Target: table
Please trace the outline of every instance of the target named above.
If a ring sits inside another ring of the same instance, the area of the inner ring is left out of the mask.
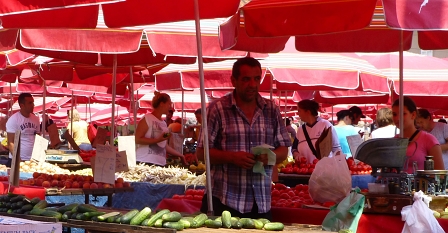
[[[94,197],[102,196],[106,196],[107,197],[107,201],[106,205],[111,208],[113,201],[113,194],[120,193],[128,192],[132,192],[135,190],[131,187],[127,188],[113,188],[91,189],[64,189],[59,192],[55,194],[45,194],[48,196],[65,196],[80,195],[84,195],[84,203],[89,205],[90,201],[90,194]]]
[[[24,195],[28,198],[31,198],[38,197],[43,200],[44,198],[45,200],[45,189],[42,187],[22,186],[22,185],[18,187],[13,187],[11,188],[11,192],[15,194],[20,194]],[[9,183],[5,181],[1,181],[3,182],[0,182],[0,194],[6,194],[8,193]]]
[[[293,223],[306,224],[321,225],[329,210],[328,210],[297,208],[288,208],[272,207],[271,209],[273,217],[273,221],[279,221],[285,223]],[[359,222],[357,233],[382,233],[386,232],[391,233],[401,233],[404,223],[401,219],[400,215],[367,214],[366,214],[363,214]],[[167,208],[173,211],[177,211],[187,213],[195,213],[199,211],[201,205],[201,201],[189,200],[167,199],[163,199],[160,203],[157,209],[163,209]],[[448,232],[448,219],[437,219],[444,230]]]

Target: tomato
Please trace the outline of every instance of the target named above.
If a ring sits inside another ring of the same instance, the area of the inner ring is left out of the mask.
[[[314,159],[313,162],[313,164],[317,164],[319,160],[320,159]]]
[[[347,161],[347,165],[350,167],[356,164],[355,163],[355,162],[353,158],[348,158]]]
[[[307,174],[308,172],[308,168],[301,168],[300,173],[301,174]]]
[[[280,196],[281,199],[283,199],[287,200],[291,197],[286,193],[282,193]]]
[[[303,187],[303,191],[309,192],[308,191],[308,185],[304,185]]]
[[[277,197],[280,196],[280,191],[275,189],[271,192],[271,196],[273,197]]]
[[[303,190],[303,186],[305,186],[303,184],[299,184],[295,186],[295,188],[298,192],[299,191]]]
[[[193,195],[185,195],[184,199],[191,200],[193,200]]]
[[[288,191],[287,193],[290,197],[294,197],[295,195],[294,191]]]
[[[280,173],[285,173],[286,175],[287,168],[281,168]]]
[[[194,189],[188,189],[185,191],[185,195],[195,195],[195,193],[196,193]]]
[[[202,201],[203,197],[204,196],[198,195],[193,195],[193,200],[195,200]]]
[[[300,168],[298,167],[294,167],[293,172],[296,174],[300,174]]]
[[[302,207],[302,203],[300,202],[293,202],[293,208],[301,208]]]
[[[313,168],[309,168],[308,170],[308,174],[312,174],[313,173],[315,169]]]
[[[285,185],[281,183],[276,183],[275,186],[276,189],[281,190],[287,189],[286,185]]]
[[[301,157],[300,159],[300,163],[306,164],[307,163],[307,159],[305,157]]]
[[[306,164],[304,163],[302,163],[298,166],[301,168],[306,168]]]
[[[172,199],[181,199],[180,196],[181,195],[175,194],[172,196]]]

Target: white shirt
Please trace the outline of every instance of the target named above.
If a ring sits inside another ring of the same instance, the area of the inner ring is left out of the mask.
[[[389,125],[379,128],[378,128],[372,131],[371,136],[372,139],[377,138],[392,138],[396,136],[397,133],[398,135],[400,131],[399,130],[395,125]]]
[[[440,144],[441,145],[446,143],[448,141],[446,140],[448,137],[448,124],[447,124],[440,122],[436,122],[434,126],[434,127],[430,133],[431,134],[436,137],[436,138]],[[446,170],[448,167],[448,151],[442,151],[442,155],[445,167]]]
[[[151,163],[163,166],[166,164],[166,149],[167,141],[165,140],[156,144],[148,145],[143,145],[137,144],[136,155],[136,160],[140,162],[144,162]],[[150,113],[145,115],[143,120],[145,120],[148,127],[148,129],[144,136],[147,138],[157,138],[161,137],[164,133],[168,133],[169,131],[165,121],[164,120],[160,120]]]
[[[20,141],[20,154],[21,160],[26,161],[30,160],[31,158],[33,148],[35,139],[35,135],[39,133],[40,122],[38,117],[32,113],[30,115],[28,118],[23,116],[19,111],[11,116],[8,120],[6,124],[6,129],[7,133],[14,133],[18,130],[22,131],[21,132]],[[12,152],[10,152],[10,156],[12,159]]]

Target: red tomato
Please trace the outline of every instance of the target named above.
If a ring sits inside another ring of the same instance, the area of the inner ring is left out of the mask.
[[[181,195],[176,194],[174,195],[173,195],[172,199],[181,199],[180,196]]]
[[[308,185],[304,185],[303,187],[303,191],[309,192],[308,191]]]
[[[286,193],[282,193],[280,196],[281,199],[284,199],[289,200],[290,196]]]
[[[191,200],[193,200],[193,195],[185,195],[184,199]]]
[[[350,167],[356,164],[355,163],[355,162],[353,158],[348,158],[347,161],[348,166]]]
[[[308,170],[308,174],[312,174],[314,172],[314,168],[309,168]]]
[[[193,195],[193,200],[195,200],[202,201],[203,197],[204,196],[198,195]]]
[[[195,193],[196,193],[194,189],[187,189],[185,192],[186,195],[195,195]]]
[[[306,168],[306,164],[304,163],[302,163],[298,166],[301,168]]]
[[[295,174],[300,174],[300,168],[298,167],[294,167],[293,171],[294,171]]]
[[[288,168],[281,168],[280,173],[285,173],[286,175],[287,169]]]
[[[274,197],[280,196],[280,191],[275,189],[271,192],[271,196]]]
[[[276,183],[275,186],[276,189],[281,190],[287,189],[287,188],[284,184],[280,183]]]
[[[294,191],[288,191],[287,193],[290,197],[294,197],[295,195]]]
[[[305,157],[301,157],[300,159],[300,163],[302,163],[306,164],[307,163],[307,159]]]
[[[337,203],[333,202],[329,201],[330,202],[325,202],[321,205],[325,207],[330,207],[335,205]]]
[[[295,188],[298,192],[299,191],[303,190],[303,186],[305,186],[303,184],[299,184],[295,186]]]
[[[314,159],[313,162],[313,164],[317,164],[319,160],[320,159]]]
[[[307,174],[308,172],[308,168],[301,168],[301,169],[300,173],[303,174]]]

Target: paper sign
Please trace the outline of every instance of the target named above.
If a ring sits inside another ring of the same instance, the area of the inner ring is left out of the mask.
[[[121,151],[116,153],[116,159],[115,172],[117,172],[128,171],[129,169],[127,157],[126,151]]]
[[[65,131],[64,135],[65,139],[69,142],[71,146],[74,150],[78,150],[79,152],[79,147],[74,140],[68,131],[69,130]]]
[[[128,167],[135,167],[136,165],[136,153],[135,136],[118,136],[118,150],[121,151],[125,151],[127,156],[127,161]]]
[[[114,146],[98,145],[97,144],[95,160],[93,169],[94,171],[94,182],[101,182],[105,183],[114,184],[115,182],[115,177],[116,155],[116,149]]]
[[[97,146],[98,145],[104,145],[106,143],[107,133],[108,131],[105,129],[100,127],[97,129],[97,133],[93,143],[92,144],[92,145],[95,149]]]
[[[363,143],[363,139],[359,136],[361,135],[352,135],[350,136],[346,136],[349,147],[353,158],[356,158],[356,152],[359,145]]]
[[[49,149],[48,148],[48,140],[44,138],[39,135],[35,135],[35,139],[32,152],[31,159],[31,160],[38,161],[39,163],[39,165],[41,165],[45,162],[46,158],[46,155],[45,150]]]
[[[9,187],[14,186],[19,186],[20,165],[21,160],[20,155],[20,146],[21,142],[20,141],[21,132],[22,131],[18,130],[15,132],[14,143],[14,148],[12,156],[12,160],[10,172],[9,181]]]
[[[59,135],[58,129],[56,124],[52,124],[48,126],[47,129],[50,139],[50,148],[54,148],[61,143],[61,141]]]
[[[321,157],[319,158],[328,157],[333,147],[332,135],[332,131],[331,126],[323,131],[321,135],[316,142],[316,145],[315,145],[317,153],[318,154],[316,155]]]

